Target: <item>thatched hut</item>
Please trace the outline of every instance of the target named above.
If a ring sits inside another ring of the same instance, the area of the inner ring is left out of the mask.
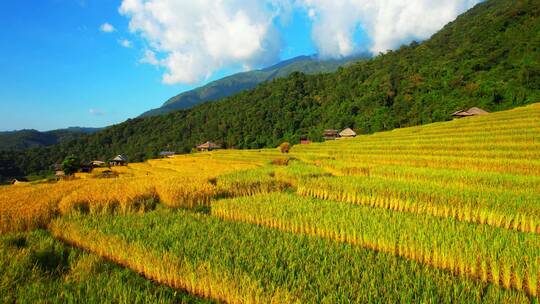
[[[454,112],[452,115],[455,118],[459,118],[472,116],[476,116],[489,114],[489,112],[477,107],[473,107],[465,111],[462,110]]]
[[[357,136],[356,132],[354,132],[351,128],[347,128],[345,129],[339,133],[339,136],[342,138],[352,138]]]
[[[221,149],[221,146],[217,144],[210,141],[206,141],[208,142],[201,144],[196,147],[197,150],[201,152],[206,151],[210,151],[218,149]]]

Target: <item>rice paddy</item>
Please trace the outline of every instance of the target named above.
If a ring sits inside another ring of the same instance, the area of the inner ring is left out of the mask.
[[[499,113],[321,143],[293,146],[289,154],[282,154],[276,149],[250,150],[226,150],[185,155],[110,168],[114,177],[104,179],[99,169],[91,174],[78,174],[78,179],[46,184],[0,187],[0,232],[7,238],[30,238],[46,229],[56,238],[54,246],[74,246],[80,254],[114,262],[107,269],[128,269],[143,276],[133,280],[133,288],[118,296],[161,302],[216,300],[231,303],[343,303],[352,302],[509,303],[538,302],[540,290],[540,103]],[[1,294],[8,301],[24,302],[31,286],[21,285]],[[13,286],[23,277],[21,273],[7,271],[0,275],[2,286]],[[71,281],[63,279],[46,298],[58,301]],[[101,294],[86,287],[69,296],[79,302],[89,293],[93,299],[100,299]],[[24,264],[31,268],[34,263],[3,258],[4,269]],[[96,280],[83,276],[77,281],[92,287]],[[21,254],[5,244],[3,254]],[[140,285],[147,279],[161,284]],[[47,277],[44,272],[32,276]]]

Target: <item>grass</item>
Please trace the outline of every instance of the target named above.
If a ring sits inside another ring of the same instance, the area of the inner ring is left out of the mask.
[[[88,303],[205,303],[210,302],[189,295],[181,291],[157,284],[145,279],[133,271],[108,262],[93,254],[83,252],[65,245],[52,237],[48,232],[40,230],[29,233],[11,233],[0,237],[0,303],[77,303],[81,302]]]

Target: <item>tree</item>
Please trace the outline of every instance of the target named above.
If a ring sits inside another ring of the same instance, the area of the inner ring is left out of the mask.
[[[71,175],[79,171],[80,167],[80,161],[76,156],[72,155],[66,157],[62,163],[62,169],[66,175]]]
[[[280,152],[283,153],[289,153],[290,148],[290,144],[287,142],[283,142],[279,147]]]

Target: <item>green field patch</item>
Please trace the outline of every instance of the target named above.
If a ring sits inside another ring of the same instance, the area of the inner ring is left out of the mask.
[[[393,254],[439,268],[505,287],[524,291],[536,297],[540,284],[540,236],[536,234],[523,233],[482,225],[475,225],[448,219],[397,212],[383,209],[366,207],[301,197],[293,194],[272,193],[274,194],[256,196],[249,199],[240,198],[215,202],[212,207],[212,214],[224,219],[251,223],[275,228],[285,231],[320,236]]]
[[[454,276],[448,272],[431,268],[416,262],[404,260],[391,254],[381,253],[354,245],[341,243],[316,237],[286,233],[242,223],[223,221],[213,217],[163,210],[140,215],[63,218],[55,221],[51,227],[53,234],[74,244],[112,259],[162,283],[185,289],[195,294],[233,303],[255,302],[259,303],[282,302],[324,303],[375,302],[395,303],[414,302],[450,303],[459,302],[474,303],[513,302],[525,302],[529,300],[524,293],[506,290],[480,282]]]

